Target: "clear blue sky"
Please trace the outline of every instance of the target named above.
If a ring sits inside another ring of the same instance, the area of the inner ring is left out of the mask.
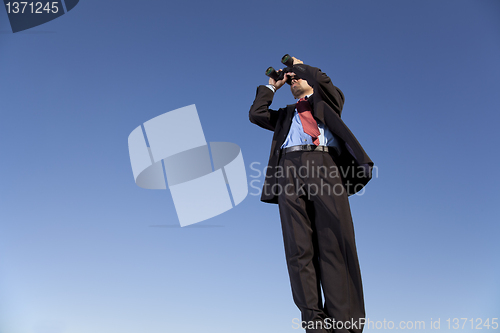
[[[179,224],[169,191],[144,190],[135,185],[128,155],[127,136],[140,124],[162,113],[195,103],[208,141],[232,141],[241,147],[249,176],[256,173],[248,167],[253,162],[266,164],[272,135],[247,121],[256,86],[268,83],[263,71],[270,65],[277,67],[283,54],[289,53],[327,73],[347,97],[342,116],[377,166],[380,174],[368,184],[364,195],[350,198],[364,287],[367,316],[370,320],[415,321],[441,318],[441,330],[446,331],[446,318],[500,318],[499,172],[500,2],[493,0],[463,1],[203,1],[108,1],[82,0],[73,10],[52,22],[12,35],[5,10],[0,9],[0,75],[1,151],[0,232],[0,333],[222,333],[293,332],[292,319],[301,315],[292,300],[285,260],[277,206],[261,203],[258,196],[250,195],[235,209],[189,228],[164,227]],[[277,93],[273,106],[277,108],[294,101],[286,87]]]

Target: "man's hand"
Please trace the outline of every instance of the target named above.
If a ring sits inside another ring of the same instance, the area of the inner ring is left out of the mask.
[[[292,78],[295,76],[295,73],[291,72],[287,73],[285,73],[284,78],[281,80],[277,81],[273,80],[275,79],[269,78],[269,84],[273,85],[274,86],[276,91],[280,88],[285,84],[289,77]],[[293,65],[299,64],[303,64],[304,63],[300,60],[294,57],[292,57],[293,61]],[[277,71],[280,72],[283,70],[281,69]]]
[[[277,81],[273,80],[275,79],[269,78],[269,84],[270,84],[274,86],[276,91],[283,86],[286,82],[288,78],[289,73],[285,73],[284,76],[285,77],[281,80]],[[280,72],[283,70],[281,69],[276,72]]]

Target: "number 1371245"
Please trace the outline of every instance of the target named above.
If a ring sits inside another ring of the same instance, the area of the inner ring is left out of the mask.
[[[15,14],[41,14],[48,13],[46,14],[52,13],[54,14],[59,12],[59,2],[36,2],[32,1],[30,2],[10,2],[6,3],[7,12],[10,14],[12,13]]]

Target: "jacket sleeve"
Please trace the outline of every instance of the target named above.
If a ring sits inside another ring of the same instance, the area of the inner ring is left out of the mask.
[[[257,88],[256,97],[250,109],[249,114],[249,118],[251,122],[265,129],[273,131],[275,130],[276,125],[279,113],[280,112],[268,108],[272,102],[274,96],[274,92],[266,86],[262,85]]]
[[[320,95],[321,99],[327,103],[340,117],[345,99],[345,98],[341,90],[335,86],[333,84],[330,78],[318,68],[303,64],[297,64],[292,67],[292,71],[300,78],[306,80],[309,85],[314,89],[314,93]]]

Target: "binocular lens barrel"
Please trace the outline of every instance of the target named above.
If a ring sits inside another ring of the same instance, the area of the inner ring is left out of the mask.
[[[286,68],[282,71],[278,72],[272,67],[268,67],[266,71],[265,70],[265,75],[275,80],[276,81],[282,80],[283,79],[286,72],[290,72],[291,68]],[[288,67],[292,67],[293,65],[293,61],[292,57],[288,54],[287,54],[282,57],[282,58],[281,62]],[[290,83],[291,79],[289,78],[287,83],[291,84]]]
[[[288,54],[287,54],[283,56],[281,62],[288,67],[292,67],[293,65],[293,61],[292,57]]]
[[[279,80],[279,75],[277,71],[272,67],[270,67],[265,71],[266,76],[270,77],[275,80]]]
[[[271,67],[267,68],[267,69],[265,73],[267,76],[272,75],[270,74],[276,70],[272,67]]]

